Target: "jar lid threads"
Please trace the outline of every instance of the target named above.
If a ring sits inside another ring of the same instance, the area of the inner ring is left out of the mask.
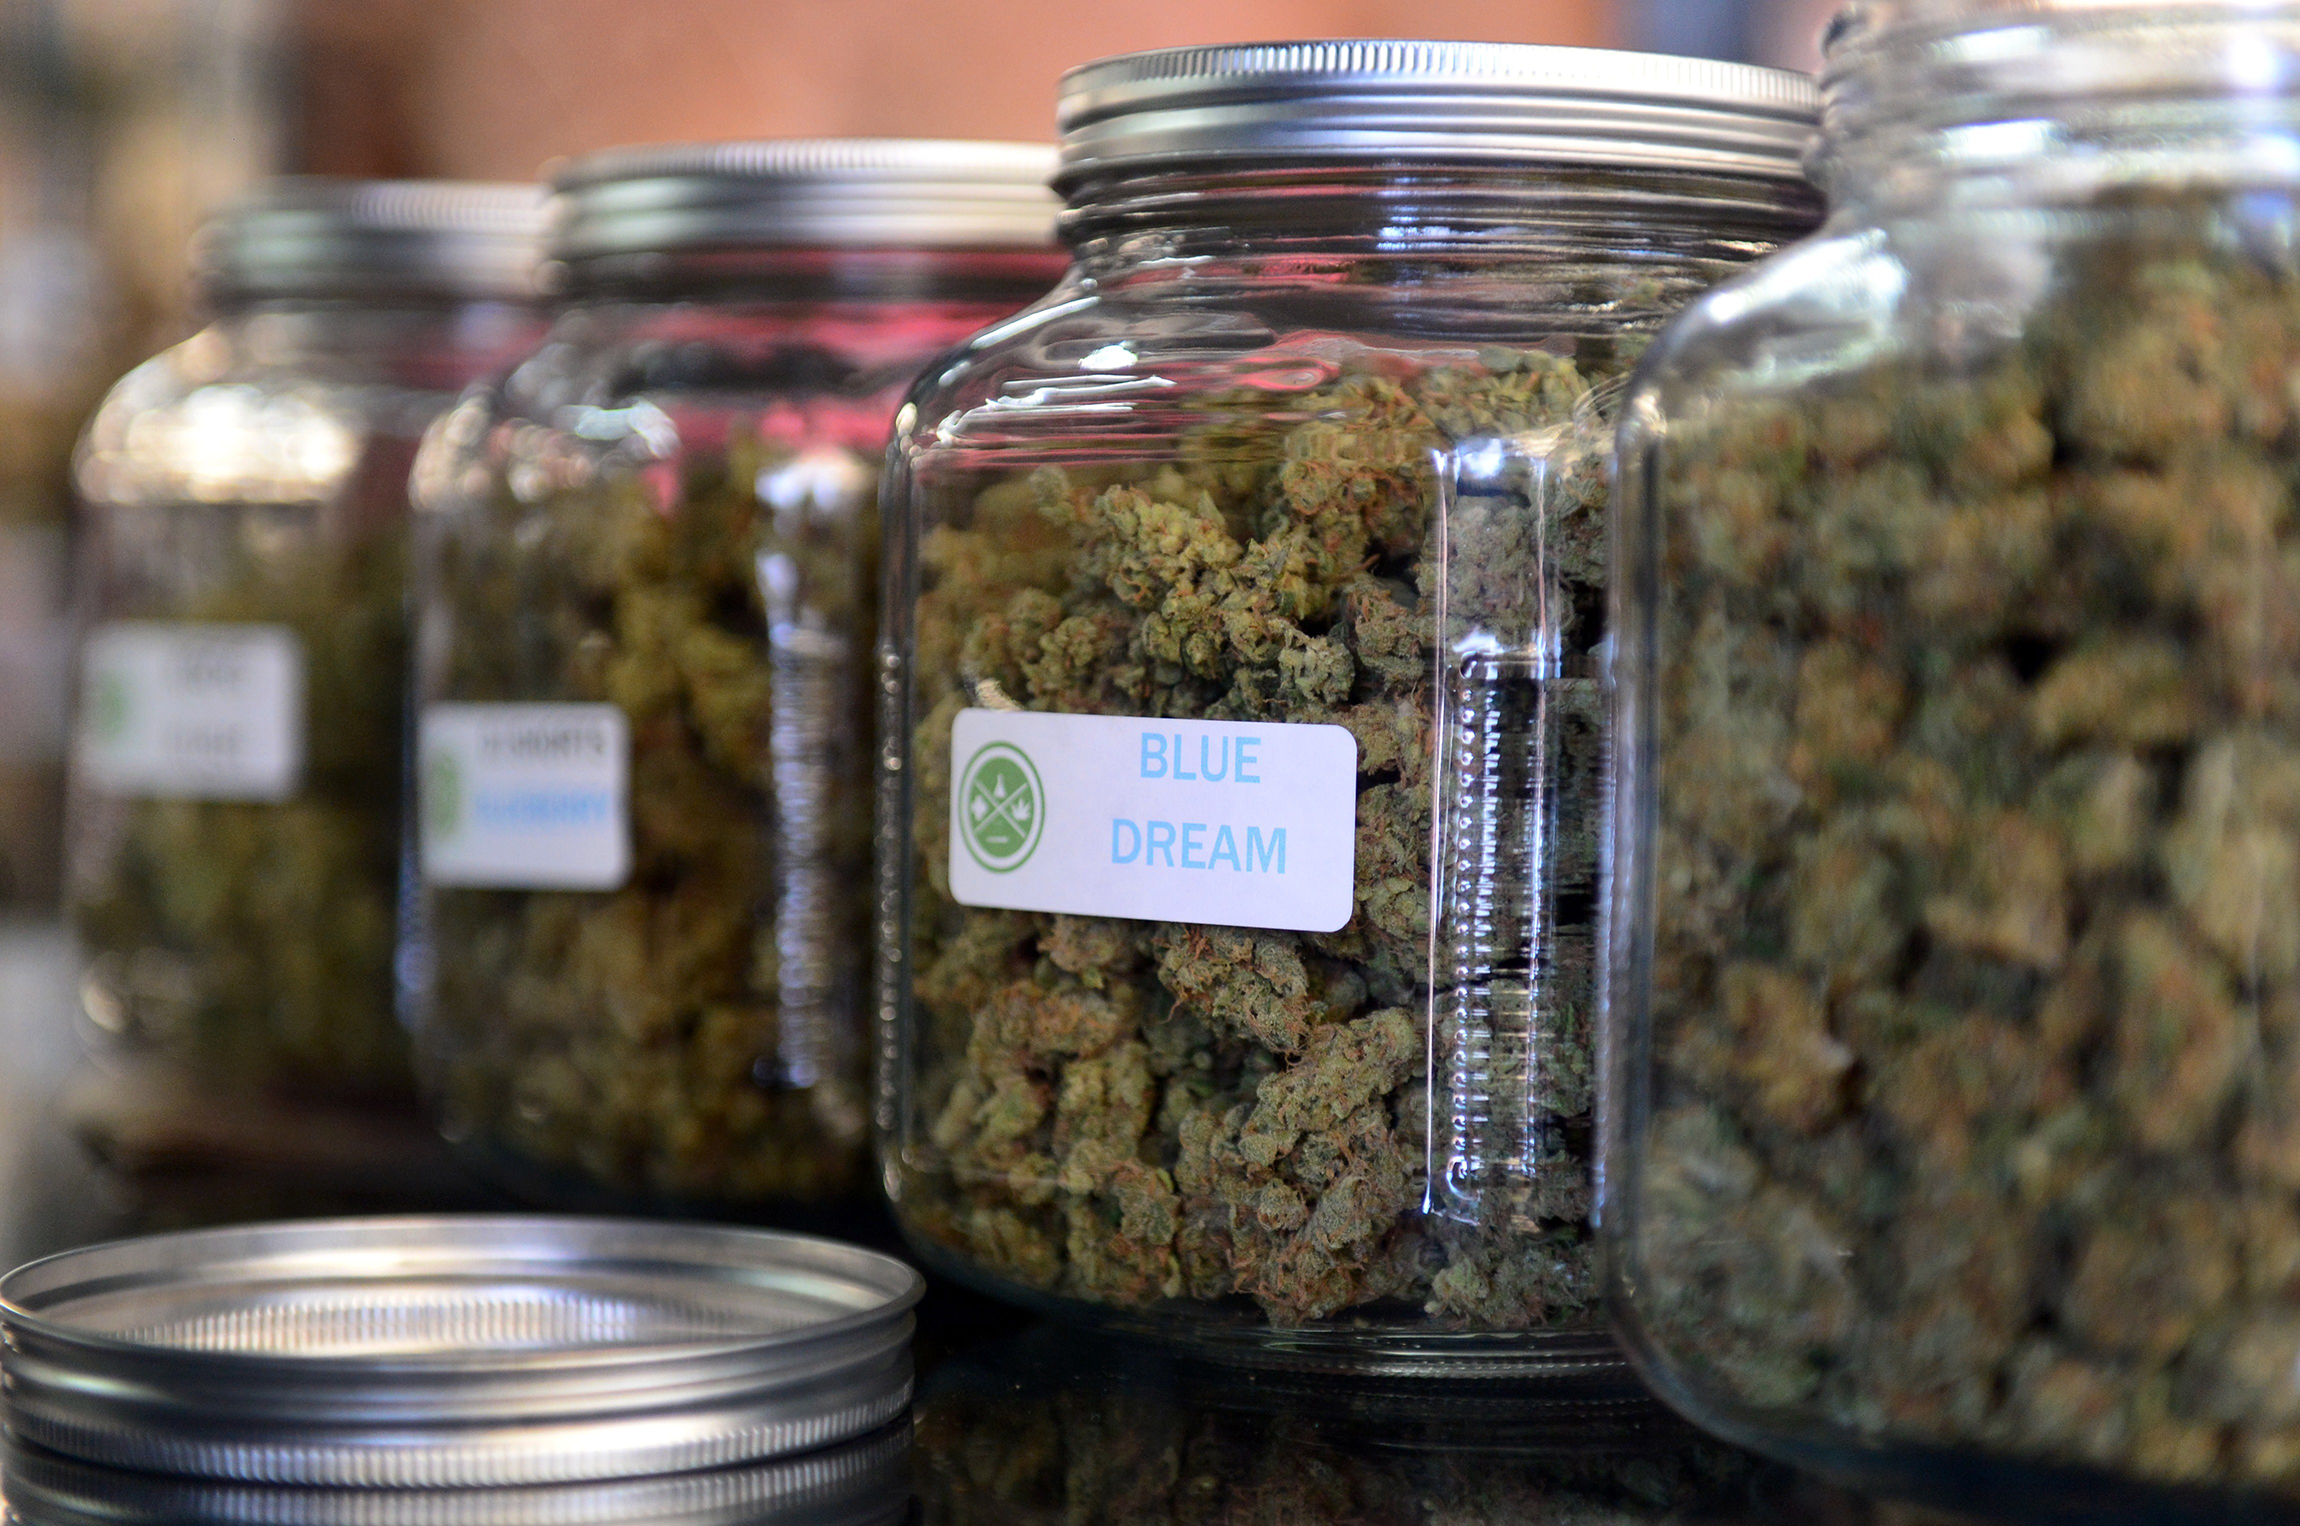
[[[545,199],[539,185],[516,183],[283,177],[266,183],[203,226],[194,244],[194,278],[210,301],[382,294],[523,300],[533,297],[544,228]]]
[[[552,178],[559,199],[551,254],[564,261],[653,253],[791,245],[939,249],[1047,248],[1053,244],[1058,201],[1047,185],[1056,164],[1051,146],[1028,143],[885,139],[802,139],[628,147],[608,150],[569,161]]]
[[[1502,160],[1797,179],[1819,107],[1814,82],[1803,73],[1700,59],[1586,48],[1436,41],[1336,40],[1163,49],[1108,58],[1071,69],[1062,81],[1060,189],[1105,173],[1146,171],[1214,160],[1423,163]]]
[[[756,1462],[861,1436],[898,1417],[910,1398],[912,1309],[924,1290],[918,1274],[889,1256],[813,1237],[718,1226],[601,1219],[474,1215],[327,1220],[184,1232],[85,1248],[32,1263],[0,1279],[0,1356],[15,1437],[87,1463],[184,1477],[329,1487],[468,1488],[629,1478]]]

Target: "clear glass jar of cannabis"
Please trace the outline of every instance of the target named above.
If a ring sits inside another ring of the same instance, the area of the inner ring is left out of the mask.
[[[866,1181],[870,646],[877,619],[878,479],[891,419],[904,392],[931,358],[1046,291],[1061,272],[1048,148],[996,143],[821,140],[622,149],[577,161],[562,174],[552,251],[563,305],[547,342],[500,387],[475,392],[435,430],[417,466],[420,873],[402,959],[425,1080],[446,1136],[496,1179],[535,1201],[742,1216],[835,1211]]]
[[[1593,658],[1603,640],[1605,461],[1616,383],[1668,313],[1816,218],[1798,163],[1813,108],[1803,76],[1601,51],[1378,41],[1178,50],[1090,64],[1066,77],[1062,113],[1069,278],[1030,314],[983,335],[912,394],[892,453],[880,799],[883,1163],[903,1228],[930,1263],[1022,1301],[1257,1360],[1562,1369],[1614,1360],[1594,1319],[1589,1220],[1596,831],[1603,743]]]
[[[537,186],[286,180],[263,189],[204,229],[194,261],[208,326],[122,378],[89,422],[77,453],[79,681],[68,817],[67,894],[85,962],[81,990],[86,1018],[136,1049],[232,1085],[381,1098],[411,1096],[407,1045],[394,1015],[393,934],[400,845],[407,473],[423,430],[475,377],[510,366],[541,332],[534,291],[544,204]]]
[[[1633,1342],[1674,1401],[1719,1430],[1820,1463],[1957,1483],[1998,1507],[2084,1477],[2300,1495],[2300,472],[2300,6],[1864,5],[1831,40],[1820,165],[1834,208],[1824,233],[1694,307],[1647,358],[1621,434],[1619,749],[1611,1002],[1620,1066],[1608,1096],[1606,1225]],[[2131,1511],[2165,1504],[2119,1480],[2091,1496]]]

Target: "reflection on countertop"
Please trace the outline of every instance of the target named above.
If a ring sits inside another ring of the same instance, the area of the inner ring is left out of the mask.
[[[916,1406],[916,1484],[930,1526],[986,1526],[991,1523],[1266,1521],[1337,1522],[1659,1522],[1685,1511],[1731,1510],[1763,1471],[1751,1458],[1691,1433],[1639,1393],[1591,1391],[1561,1398],[1501,1397],[1453,1388],[1417,1397],[1403,1387],[1194,1368],[1143,1350],[1111,1346],[1062,1328],[1040,1326],[942,1364],[925,1378]]]
[[[1203,1366],[1057,1324],[1006,1320],[964,1294],[938,1286],[923,1310],[912,1469],[921,1526],[1551,1526],[1771,1526],[1931,1526],[1938,1518],[1867,1503],[1701,1435],[1640,1389],[1614,1381],[1567,1388],[1363,1381]]]
[[[18,1449],[5,1455],[9,1504],[21,1526],[335,1526],[610,1526],[1239,1526],[1937,1526],[1942,1518],[1862,1501],[1700,1435],[1633,1388],[1496,1392],[1195,1367],[1150,1349],[1020,1317],[953,1290],[936,1288],[921,1313],[919,1393],[909,1421],[837,1448],[752,1467],[612,1484],[499,1490],[348,1491],[205,1484],[120,1473]]]
[[[1030,1317],[953,1287],[935,1286],[920,1313],[917,1398],[909,1422],[846,1446],[766,1466],[607,1486],[385,1493],[210,1485],[116,1473],[46,1456],[10,1455],[11,1507],[24,1526],[301,1522],[401,1526],[545,1525],[552,1522],[812,1526],[1475,1526],[1926,1526],[1939,1518],[1865,1502],[1700,1435],[1642,1392],[1614,1381],[1534,1388],[1343,1379],[1212,1367]],[[364,1152],[244,1147],[251,1122],[223,1120],[116,1065],[91,1081],[72,1020],[68,944],[54,924],[0,924],[0,1231],[6,1264],[95,1239],[215,1217],[214,1209],[290,1203],[364,1207],[375,1171],[327,1172],[329,1160],[359,1161]],[[395,1181],[441,1199],[375,1205],[443,1209],[475,1205],[455,1177],[394,1169]],[[106,1153],[109,1169],[95,1167],[73,1134]]]

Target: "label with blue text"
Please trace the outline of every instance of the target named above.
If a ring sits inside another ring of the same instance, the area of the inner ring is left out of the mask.
[[[627,719],[613,704],[432,704],[422,714],[417,752],[422,874],[428,883],[448,886],[606,890],[621,887],[630,872],[631,850],[627,808],[629,751]]]
[[[1348,729],[1331,725],[1197,721],[966,709],[954,720],[949,875],[953,898],[968,906],[1303,931],[1335,931],[1348,921],[1353,908],[1357,745]]]

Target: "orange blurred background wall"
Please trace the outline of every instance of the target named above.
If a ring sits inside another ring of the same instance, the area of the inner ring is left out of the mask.
[[[1178,44],[1336,36],[1397,36],[1604,45],[1617,41],[1606,0],[1014,0],[959,4],[944,0],[303,0],[292,20],[301,84],[293,119],[298,167],[335,173],[526,177],[549,157],[628,142],[790,135],[899,135],[1051,138],[1056,78],[1065,67],[1111,53]]]

